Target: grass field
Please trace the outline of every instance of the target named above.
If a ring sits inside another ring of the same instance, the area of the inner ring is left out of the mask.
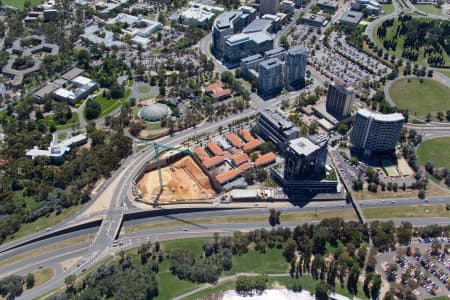
[[[393,4],[382,4],[382,6],[383,14],[381,15],[388,15],[394,12],[395,9],[394,8]]]
[[[37,271],[33,273],[35,278],[35,282],[34,287],[41,285],[46,282],[52,278],[54,273],[52,269],[50,268],[46,268]]]
[[[450,137],[440,137],[442,138],[437,138],[423,142],[419,147],[417,153],[419,162],[422,166],[428,161],[432,162],[435,168],[450,168]]]
[[[105,98],[101,95],[95,98],[94,101],[95,101],[100,104],[101,110],[101,112],[98,118],[104,117],[105,116],[112,112],[116,109],[120,107],[127,100],[131,93],[131,89],[127,89],[123,97],[119,99],[109,99]]]
[[[27,1],[25,0],[2,0],[3,5],[7,5],[16,7],[20,9],[24,8],[24,3]],[[36,6],[40,4],[42,2],[39,0],[30,0],[32,6]]]
[[[79,205],[75,206],[65,209],[63,209],[61,213],[57,216],[54,212],[48,217],[42,217],[31,223],[26,223],[21,225],[19,230],[13,235],[6,238],[2,243],[6,243],[21,237],[34,233],[57,224],[67,219],[76,213],[83,206]]]
[[[426,217],[450,217],[450,213],[446,209],[445,204],[431,204],[429,205],[403,206],[398,206],[394,209],[391,207],[369,208],[362,208],[363,212],[366,218],[370,219],[389,218],[387,219],[396,218],[403,218]]]
[[[151,88],[148,86],[140,86],[139,85],[138,90],[140,93],[145,93],[143,94],[148,93],[151,91]]]
[[[232,275],[238,273],[250,272],[251,273],[279,274],[288,273],[289,271],[289,265],[284,258],[282,254],[282,249],[272,248],[272,249],[267,247],[264,254],[254,250],[250,250],[249,252],[239,256],[233,256],[233,264],[232,269],[223,275]]]
[[[438,8],[432,4],[415,4],[416,8],[420,10],[427,13],[436,15],[441,16],[445,16],[440,8]]]
[[[446,113],[444,112],[450,108],[450,88],[442,84],[435,80],[424,78],[422,84],[418,78],[403,78],[394,81],[389,90],[389,94],[398,107],[409,110],[409,115],[415,115],[425,118],[427,113],[431,113],[432,119],[436,120],[436,113],[440,111]]]

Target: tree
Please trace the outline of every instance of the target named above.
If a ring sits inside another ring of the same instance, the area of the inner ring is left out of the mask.
[[[433,255],[437,255],[439,254],[441,249],[442,249],[442,244],[438,242],[433,242],[431,246],[432,252]]]
[[[85,115],[88,120],[96,119],[100,114],[101,112],[101,108],[100,104],[95,101],[91,100],[89,100],[86,102]]]
[[[418,198],[423,199],[425,198],[426,194],[425,195],[425,191],[424,189],[420,189],[420,191],[418,193]]]
[[[282,35],[280,39],[280,43],[281,47],[286,48],[284,49],[289,49],[290,45],[288,39],[286,35]]]
[[[402,222],[400,226],[397,229],[397,237],[400,244],[409,244],[411,240],[411,238],[413,234],[413,228],[411,223],[409,222]]]
[[[271,208],[269,212],[270,213],[269,218],[269,223],[271,226],[275,226],[280,224],[280,219],[281,211],[276,210],[272,208]]]
[[[66,276],[64,281],[66,285],[66,289],[70,291],[72,291],[73,290],[76,279],[76,275],[72,274],[73,275]]]
[[[28,273],[25,280],[26,281],[26,285],[27,289],[31,289],[34,286],[35,282],[35,278],[33,273]]]
[[[315,292],[315,296],[317,300],[327,300],[329,299],[328,295],[330,290],[329,286],[326,282],[322,281],[316,285]]]
[[[390,282],[395,282],[397,274],[398,269],[398,265],[394,263],[391,264],[390,263],[386,272],[387,274],[387,280]]]
[[[285,258],[287,262],[288,262],[292,261],[295,257],[295,252],[297,248],[297,244],[294,240],[290,240],[288,244],[285,247],[284,252],[283,250],[283,255]]]

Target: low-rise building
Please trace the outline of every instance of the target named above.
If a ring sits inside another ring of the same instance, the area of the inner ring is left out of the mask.
[[[206,26],[212,22],[213,17],[214,19],[215,14],[212,12],[207,11],[201,8],[193,7],[191,7],[185,11],[181,13],[179,18],[181,23],[187,25]]]
[[[65,154],[71,150],[71,147],[79,146],[85,144],[87,141],[87,136],[88,135],[84,134],[77,135],[62,141],[63,142],[57,143],[51,142],[50,146],[46,149],[39,149],[38,146],[34,146],[32,149],[26,150],[26,156],[27,156],[33,159],[40,156],[49,157],[53,163],[60,163],[64,161]]]
[[[350,10],[349,10],[342,15],[339,20],[340,24],[356,25],[358,25],[361,20],[363,17],[363,13],[361,12]]]
[[[267,108],[261,112],[257,120],[257,124],[259,129],[260,134],[264,139],[272,141],[277,147],[282,148],[291,140],[300,137],[300,130],[290,121],[282,115],[279,111],[275,111]]]
[[[326,18],[324,16],[315,14],[307,13],[301,17],[301,24],[302,24],[314,27],[320,27],[318,28],[325,26],[328,22]]]
[[[295,9],[295,5],[294,1],[286,0],[284,0],[280,2],[280,11],[284,13],[290,13],[294,11]]]
[[[98,83],[86,77],[82,76],[78,76],[71,80],[69,85],[65,87],[58,88],[53,92],[53,96],[58,100],[67,102],[72,105],[77,104],[80,100],[85,98],[98,88]]]
[[[210,85],[205,89],[205,93],[206,93],[210,95],[215,99],[213,100],[220,101],[229,98],[231,95],[231,90],[229,89],[224,89],[224,86],[222,82],[217,82],[215,83]]]
[[[317,3],[317,6],[322,10],[333,14],[337,11],[339,7],[338,2],[334,3],[327,1],[321,1]]]
[[[149,36],[156,31],[162,28],[162,24],[158,22],[152,20],[146,19],[141,16],[135,16],[123,13],[119,13],[117,16],[107,21],[107,24],[126,23],[128,26],[122,30],[123,33],[128,34],[133,37],[137,35],[144,37],[148,37]]]

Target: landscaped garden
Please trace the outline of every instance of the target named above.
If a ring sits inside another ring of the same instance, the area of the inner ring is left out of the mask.
[[[424,78],[402,78],[393,82],[389,90],[389,95],[399,108],[408,110],[410,115],[414,115],[426,120],[428,116],[432,120],[446,121],[446,112],[450,107],[450,88],[442,84],[435,80]]]
[[[394,55],[399,59],[401,58],[424,65],[441,66],[450,66],[450,24],[439,20],[422,18],[415,18],[410,15],[403,15],[396,18],[386,20],[377,26],[373,33],[373,38],[379,48],[389,53],[389,55]]]

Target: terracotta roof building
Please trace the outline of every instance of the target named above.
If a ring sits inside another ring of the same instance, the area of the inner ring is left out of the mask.
[[[231,158],[232,162],[236,167],[248,161],[249,159],[248,155],[245,153],[240,153],[233,155]]]
[[[255,139],[252,135],[249,130],[245,129],[241,129],[239,132],[240,136],[247,142],[249,142],[253,140],[255,140]]]
[[[193,149],[193,152],[203,161],[209,159],[209,156],[207,152],[201,147],[197,147]]]
[[[250,141],[245,144],[244,143],[243,150],[246,151],[251,151],[255,149],[261,145],[263,143],[259,140],[255,139],[251,141]]]
[[[223,155],[223,151],[215,141],[212,141],[207,144],[207,148],[216,156]]]
[[[227,140],[235,147],[238,148],[242,148],[242,147],[244,144],[240,138],[235,134],[233,133],[229,133],[231,134],[226,135]]]
[[[222,156],[216,156],[209,158],[205,160],[202,162],[204,166],[208,169],[219,165],[224,162],[224,157]]]
[[[273,162],[276,160],[276,154],[272,152],[270,152],[263,155],[256,159],[254,163],[255,163],[255,167],[257,167],[264,166]]]
[[[242,171],[243,172],[252,168],[253,168],[254,164],[251,162],[247,162],[245,163],[244,163],[239,166],[238,165],[238,169]]]
[[[206,88],[205,92],[208,94],[209,94],[216,100],[222,100],[227,98],[231,96],[231,90],[222,88],[224,87],[222,82],[217,82],[213,84],[212,84]]]
[[[217,181],[221,184],[224,184],[236,178],[241,175],[241,170],[237,169],[233,169],[224,172],[216,176]]]

